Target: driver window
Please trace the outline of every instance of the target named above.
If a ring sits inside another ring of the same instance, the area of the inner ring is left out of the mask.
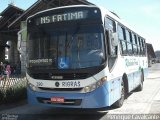
[[[105,28],[106,32],[105,30],[106,38],[107,48],[109,57],[108,58],[108,63],[109,71],[111,71],[113,67],[116,62],[117,56],[117,48],[118,50],[117,46],[113,47],[109,45],[111,45],[110,40],[112,36],[113,33],[116,33],[116,25],[115,21],[111,19],[106,17],[105,20]]]
[[[111,19],[106,17],[105,19],[105,23],[106,35],[107,44],[108,46],[107,45],[108,49],[108,53],[110,56],[111,52],[109,49],[110,45],[109,47],[109,40],[110,34],[109,36],[111,30],[113,34],[114,33],[116,32],[116,25],[115,21]],[[114,54],[115,57],[117,54],[117,47],[113,47],[112,55],[113,54]],[[112,57],[113,57],[114,56],[112,56]]]
[[[106,18],[105,21],[105,28],[108,30],[113,30],[111,31],[116,32],[116,26],[114,21],[108,18]]]

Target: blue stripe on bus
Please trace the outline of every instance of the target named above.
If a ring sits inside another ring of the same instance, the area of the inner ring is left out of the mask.
[[[147,78],[148,74],[148,68],[145,68],[144,71],[144,78]]]
[[[128,74],[127,77],[128,75],[128,83],[129,87],[128,85],[129,89],[129,93],[130,92],[133,90],[139,85],[141,77],[140,74],[141,76],[141,71],[136,71],[136,72]],[[143,68],[144,78],[144,80],[147,76],[148,74],[148,70],[146,67],[144,70]]]

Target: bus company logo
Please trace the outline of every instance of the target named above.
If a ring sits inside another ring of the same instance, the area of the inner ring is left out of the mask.
[[[126,65],[128,67],[136,65],[138,65],[138,61],[135,59],[125,59]]]
[[[52,75],[51,78],[52,79],[56,79],[60,80],[63,79],[63,76],[56,76]]]
[[[59,82],[55,82],[55,86],[58,87],[59,87],[60,83],[59,85]]]

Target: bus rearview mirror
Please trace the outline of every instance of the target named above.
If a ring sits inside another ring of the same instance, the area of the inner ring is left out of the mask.
[[[113,47],[119,46],[118,45],[118,38],[117,33],[112,33],[111,43]]]
[[[22,35],[20,30],[18,33],[18,37],[17,50],[20,51],[21,51],[21,47]]]

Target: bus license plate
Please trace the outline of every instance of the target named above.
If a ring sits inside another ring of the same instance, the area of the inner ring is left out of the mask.
[[[64,103],[64,97],[59,97],[53,96],[55,97],[51,97],[51,102],[56,103]]]

